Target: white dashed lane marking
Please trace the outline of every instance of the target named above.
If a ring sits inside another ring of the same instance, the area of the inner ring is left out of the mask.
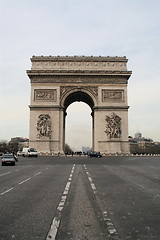
[[[19,185],[20,185],[30,180],[31,178],[32,177],[28,178],[19,183]]]
[[[39,172],[34,175],[35,176],[40,175],[42,172]]]
[[[1,193],[0,195],[3,195],[9,192],[15,188],[11,188]]]
[[[104,224],[105,222],[106,228],[112,240],[112,237],[117,240],[121,240],[120,239],[118,235],[117,231],[112,222],[109,216],[108,212],[100,207],[102,213]],[[84,166],[85,170],[89,181],[92,189],[94,193],[97,200],[97,204],[99,202],[98,199],[98,192],[94,183],[91,177],[91,175],[88,170],[85,164]],[[116,237],[116,238],[113,237],[117,236]]]
[[[0,196],[4,195],[4,194],[8,193],[16,187],[17,186],[10,188],[7,190],[1,193],[0,192]],[[18,183],[17,185],[21,185],[27,182],[33,178],[31,177],[28,178]],[[8,174],[12,173],[14,172],[7,172],[0,175],[0,176],[4,176]],[[32,176],[35,177],[41,174],[43,172],[37,172],[37,173]],[[48,168],[45,169],[48,170]],[[17,171],[16,169],[15,171]]]
[[[64,191],[62,195],[61,200],[58,205],[55,216],[53,220],[49,231],[47,236],[46,240],[51,240],[49,239],[55,240],[59,226],[60,224],[62,211],[64,207],[67,197],[71,184],[72,179],[75,168],[75,163],[72,168],[71,172],[69,176],[68,181],[65,187]]]
[[[0,174],[0,177],[7,175],[13,172],[5,172],[7,173]]]

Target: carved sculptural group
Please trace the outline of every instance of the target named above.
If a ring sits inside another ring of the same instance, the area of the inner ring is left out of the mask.
[[[112,117],[106,116],[106,119],[105,119],[107,123],[105,132],[106,132],[110,139],[111,138],[120,138],[121,136],[121,118],[117,115],[114,113],[110,116]]]
[[[38,118],[37,125],[37,132],[38,132],[37,136],[38,138],[45,137],[51,137],[51,119],[49,115],[47,114],[40,114]]]

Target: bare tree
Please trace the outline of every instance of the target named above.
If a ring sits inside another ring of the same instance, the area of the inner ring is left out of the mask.
[[[72,154],[73,152],[73,151],[69,145],[67,144],[65,144],[65,154]]]

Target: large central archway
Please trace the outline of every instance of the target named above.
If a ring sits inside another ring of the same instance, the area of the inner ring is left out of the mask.
[[[89,146],[93,148],[94,144],[93,139],[95,138],[93,137],[94,131],[93,127],[94,125],[94,116],[93,112],[94,104],[93,95],[92,97],[84,90],[85,91],[81,90],[81,92],[79,89],[75,89],[71,91],[70,91],[69,95],[65,96],[62,102],[63,102],[64,110],[64,141],[63,140],[64,145],[63,148],[64,148],[66,141],[66,124],[67,110],[70,105],[76,102],[81,102],[86,104],[90,107],[91,111],[92,123],[92,134],[91,132],[92,138],[92,142]],[[82,146],[83,146],[82,144],[81,148],[82,150]],[[82,131],[84,131],[83,129]]]
[[[92,126],[92,150],[99,151],[105,153],[129,153],[128,134],[128,112],[127,89],[128,80],[132,72],[127,70],[127,61],[126,57],[76,57],[78,56],[70,57],[51,57],[37,57],[33,56],[31,59],[32,63],[32,68],[26,72],[31,80],[31,93],[30,116],[30,129],[29,142],[31,147],[35,147],[40,152],[56,153],[64,151],[65,127],[65,120],[66,110],[70,104],[77,101],[81,101],[89,105],[92,111],[92,117],[93,121]]]
[[[75,152],[80,151],[84,152],[88,152],[91,149],[92,145],[92,135],[93,131],[92,126],[93,128],[92,119],[92,111],[88,104],[85,103],[81,101],[79,102],[77,101],[71,104],[70,104],[66,110],[65,125],[65,151],[69,147]]]
[[[66,99],[64,96],[64,100],[62,100],[64,108],[67,109],[68,106],[72,103],[77,101],[80,102],[80,101],[85,103],[89,105],[92,110],[93,110],[94,105],[93,96],[92,97],[87,93],[81,90],[80,92],[79,89],[75,90],[74,88],[73,93],[71,90],[71,94],[70,92],[68,96],[68,93]]]

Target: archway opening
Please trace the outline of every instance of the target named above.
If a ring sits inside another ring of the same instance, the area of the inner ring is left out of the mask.
[[[83,102],[89,105],[91,109],[93,108],[94,104],[93,100],[87,93],[80,91],[76,91],[67,96],[67,98],[65,100],[64,105],[65,111],[69,105],[77,101],[79,102]]]
[[[93,99],[87,94],[87,93],[79,91],[75,91],[66,98],[64,104],[65,117],[64,124],[64,143],[69,145],[73,151],[86,151],[92,148],[93,142],[93,117],[92,112],[94,105]]]
[[[92,122],[91,109],[86,103],[80,102],[73,102],[67,109],[66,113],[67,113],[66,117],[65,130],[65,143],[69,145],[74,152],[79,151],[86,152],[90,150],[92,146]]]

